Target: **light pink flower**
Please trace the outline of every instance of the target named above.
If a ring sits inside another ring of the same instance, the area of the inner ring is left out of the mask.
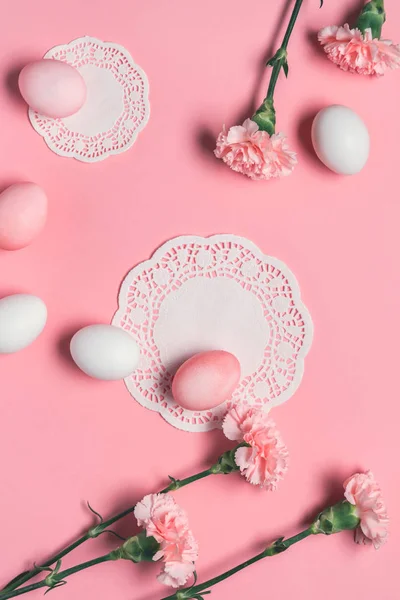
[[[284,477],[288,467],[288,451],[284,444],[273,420],[262,410],[239,405],[230,410],[225,417],[223,424],[224,435],[229,439],[248,443],[249,447],[245,446],[238,449],[235,454],[235,461],[241,472],[251,484],[257,485],[267,490],[275,490],[279,481]]]
[[[151,494],[146,496],[136,505],[134,513],[139,525],[145,528],[147,536],[153,536],[160,545],[159,551],[154,555],[153,560],[157,561],[161,559],[164,561],[163,569],[157,579],[162,583],[175,588],[184,585],[188,579],[194,572],[195,568],[194,564],[198,557],[198,545],[190,529],[187,516],[183,509],[176,502],[171,494]]]
[[[370,470],[365,473],[356,473],[344,482],[345,493],[344,493],[346,500],[357,508],[356,514],[360,519],[360,524],[355,533],[355,541],[360,544],[373,544],[376,549],[386,542],[387,538],[389,521],[385,505],[383,501],[381,490]]]
[[[289,175],[297,163],[296,153],[291,151],[284,134],[280,133],[271,136],[265,131],[260,130],[257,124],[252,119],[246,119],[242,125],[231,127],[227,133],[225,126],[218,136],[214,153],[216,157],[221,159],[233,170],[246,175],[254,180],[265,180]]]
[[[391,40],[373,39],[371,29],[366,29],[364,35],[358,28],[352,29],[346,23],[343,27],[333,26],[324,27],[318,34],[318,39],[323,46],[328,58],[334,63],[340,66],[343,70],[365,75],[383,75],[387,68],[394,69],[400,67],[400,45],[394,44]]]

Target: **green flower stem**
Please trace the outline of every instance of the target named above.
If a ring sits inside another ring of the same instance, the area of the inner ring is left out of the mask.
[[[201,598],[201,593],[209,588],[230,577],[251,565],[265,558],[281,553],[289,548],[289,547],[311,535],[318,533],[315,529],[314,524],[312,526],[296,535],[285,540],[283,539],[278,540],[259,554],[238,565],[222,574],[211,579],[203,583],[187,588],[181,589],[174,594],[164,598],[163,600],[184,600],[194,598]],[[2,600],[1,595],[0,600]]]
[[[130,514],[135,510],[135,505],[102,522],[95,526],[70,545],[40,565],[35,567],[28,571],[22,573],[11,581],[3,588],[2,592],[12,591],[25,583],[40,573],[42,569],[50,566],[63,558],[75,549],[88,540],[96,537],[105,531],[111,525]],[[210,468],[181,480],[171,479],[171,483],[158,493],[165,493],[177,490],[189,484],[213,474],[224,473],[219,462],[218,462]],[[227,453],[224,453],[220,459],[221,460]],[[0,595],[0,600],[4,597]]]
[[[264,99],[261,105],[250,119],[256,122],[260,130],[265,131],[271,136],[275,133],[276,115],[274,104],[274,94],[276,85],[280,71],[283,69],[287,77],[289,70],[287,56],[288,56],[287,49],[289,41],[301,7],[304,0],[296,0],[289,22],[280,47],[273,57],[267,62],[267,66],[271,66],[272,70],[266,97]]]
[[[283,39],[282,44],[276,55],[277,59],[273,67],[268,89],[266,99],[272,100],[274,95],[275,88],[281,68],[286,64],[287,66],[287,49],[289,41],[301,7],[304,0],[296,0],[296,1],[288,26]]]
[[[2,592],[11,591],[17,588],[25,583],[40,573],[42,569],[48,567],[56,562],[61,559],[90,538],[90,535],[87,533],[80,538],[76,541],[68,546],[57,554],[53,556],[48,560],[41,565],[40,566],[36,566],[32,569],[21,574],[14,579],[2,589]]]
[[[50,583],[52,575],[51,574],[42,581],[17,589],[0,592],[0,600],[6,600],[47,586],[49,590],[63,584],[64,580],[71,575],[78,572],[89,568],[98,564],[117,559],[119,557],[112,552],[110,554],[104,555],[57,573],[55,578],[53,580],[54,586]]]

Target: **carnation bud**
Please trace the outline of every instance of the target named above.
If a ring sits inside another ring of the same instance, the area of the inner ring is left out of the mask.
[[[357,514],[357,507],[347,501],[343,501],[326,509],[319,514],[313,525],[313,529],[316,534],[321,533],[328,535],[340,532],[344,530],[353,530],[357,528],[360,522],[360,520]]]
[[[155,554],[160,549],[160,544],[151,536],[147,536],[145,531],[143,531],[136,536],[129,538],[121,547],[114,551],[116,554],[116,558],[130,560],[136,563],[144,561],[152,561]]]
[[[364,34],[367,29],[371,29],[373,39],[380,39],[381,37],[382,27],[386,19],[386,15],[384,7],[384,0],[372,0],[366,4],[361,12],[356,24],[356,27]]]
[[[276,115],[273,100],[272,98],[266,98],[251,118],[259,127],[259,129],[265,131],[271,136],[275,133]]]

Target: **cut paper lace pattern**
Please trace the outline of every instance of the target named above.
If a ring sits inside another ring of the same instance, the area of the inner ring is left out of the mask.
[[[134,143],[138,134],[145,126],[149,118],[148,84],[146,75],[134,62],[128,51],[120,45],[106,42],[90,37],[83,37],[64,45],[57,46],[47,52],[44,58],[60,60],[76,68],[81,74],[87,86],[87,98],[85,104],[76,114],[66,118],[55,119],[43,116],[30,108],[29,117],[33,127],[44,139],[50,149],[60,156],[72,157],[85,162],[95,162],[128,150]]]
[[[163,418],[176,427],[188,431],[205,431],[219,427],[228,408],[239,401],[269,409],[286,401],[295,392],[302,378],[304,358],[312,343],[313,327],[309,313],[301,301],[298,284],[289,269],[280,261],[265,255],[251,241],[232,235],[219,235],[208,238],[191,236],[173,239],[161,247],[150,260],[137,265],[125,278],[119,294],[119,308],[112,322],[133,335],[141,350],[141,360],[138,369],[125,380],[129,392],[142,405],[161,414]],[[174,373],[185,360],[197,352],[216,349],[229,351],[237,356],[241,365],[241,380],[231,399],[215,408],[202,411],[189,411],[176,404],[171,396],[171,385]]]

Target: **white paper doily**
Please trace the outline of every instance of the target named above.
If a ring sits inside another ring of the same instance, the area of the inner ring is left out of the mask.
[[[146,75],[139,66],[135,64],[129,52],[120,45],[106,42],[90,37],[81,37],[67,44],[56,46],[47,52],[44,58],[61,60],[76,68],[84,78],[87,88],[87,98],[83,107],[74,115],[60,119],[48,118],[30,109],[29,117],[33,127],[44,139],[50,149],[58,155],[75,158],[85,162],[95,162],[128,150],[134,143],[138,134],[145,126],[149,118],[148,83]]]
[[[125,380],[129,392],[142,405],[161,414],[163,418],[176,427],[188,431],[205,431],[219,427],[229,404],[241,401],[270,408],[286,401],[295,392],[302,378],[304,358],[312,343],[313,327],[309,313],[301,301],[299,287],[295,278],[285,264],[264,254],[249,240],[232,235],[218,235],[208,238],[192,236],[175,238],[156,251],[153,257],[132,269],[123,282],[119,296],[119,308],[112,323],[130,332],[140,347],[141,361],[138,369]],[[240,361],[242,374],[241,381],[230,401],[210,410],[195,412],[184,409],[175,403],[171,394],[172,378],[178,367],[193,354],[207,350],[224,350],[232,352]]]

